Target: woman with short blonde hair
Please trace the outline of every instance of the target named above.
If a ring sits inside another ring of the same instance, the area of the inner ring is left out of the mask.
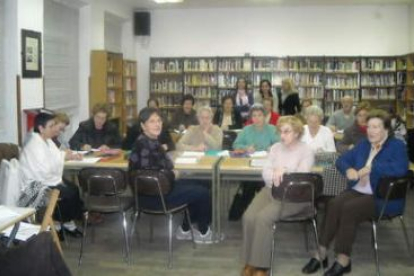
[[[282,115],[294,115],[298,113],[300,113],[301,109],[300,101],[298,93],[295,90],[294,84],[292,79],[291,78],[287,78],[282,80],[282,89],[281,93],[278,93],[279,111]]]

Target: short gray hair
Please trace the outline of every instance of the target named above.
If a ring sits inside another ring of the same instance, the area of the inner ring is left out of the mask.
[[[323,111],[320,107],[316,105],[312,105],[312,106],[307,107],[305,112],[305,116],[308,117],[313,115],[318,116],[322,121],[324,117],[324,115]]]
[[[258,103],[256,103],[252,105],[249,111],[249,116],[251,119],[253,112],[257,111],[261,111],[264,115],[265,114],[265,110],[262,104]]]
[[[211,108],[208,106],[202,106],[198,108],[197,111],[197,116],[200,116],[201,114],[201,113],[205,112],[209,113],[210,116],[213,117],[213,113]]]

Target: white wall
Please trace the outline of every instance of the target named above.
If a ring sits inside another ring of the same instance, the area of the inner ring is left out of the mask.
[[[136,53],[139,64],[139,91],[140,107],[144,106],[149,90],[149,57],[164,56],[233,56],[248,53],[252,55],[272,55],[276,56],[295,55],[391,55],[404,54],[410,51],[409,24],[409,8],[404,5],[393,5],[389,6],[303,6],[260,8],[157,10],[151,12],[151,36],[149,45],[143,46],[137,41],[136,46]]]

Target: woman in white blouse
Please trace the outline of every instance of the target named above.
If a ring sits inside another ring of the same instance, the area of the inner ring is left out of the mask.
[[[307,124],[304,127],[304,133],[302,137],[302,141],[308,144],[312,148],[315,153],[326,152],[336,152],[336,149],[334,140],[334,136],[331,130],[327,127],[321,124],[324,116],[322,109],[315,105],[307,107],[305,116]]]

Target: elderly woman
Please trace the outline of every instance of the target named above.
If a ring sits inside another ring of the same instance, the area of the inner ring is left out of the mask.
[[[268,150],[271,145],[279,140],[275,127],[265,122],[265,110],[261,104],[254,104],[250,110],[250,117],[253,124],[244,127],[233,144],[233,148],[236,150],[242,150],[251,153],[255,151],[263,151]]]
[[[356,108],[354,113],[356,118],[354,123],[352,126],[345,129],[343,139],[337,143],[337,149],[339,153],[343,153],[351,149],[362,140],[366,138],[367,128],[367,119],[368,113],[370,109],[370,105],[369,102],[361,101]]]
[[[381,177],[390,176],[398,177],[406,174],[408,170],[408,160],[406,148],[403,142],[393,137],[389,115],[384,110],[371,110],[368,116],[367,138],[362,141],[339,158],[336,163],[337,168],[349,179],[349,186],[347,190],[329,202],[324,225],[321,232],[319,253],[314,256],[305,266],[302,271],[307,274],[316,272],[320,267],[319,260],[323,260],[323,265],[327,267],[327,248],[335,237],[335,246],[336,260],[325,275],[330,276],[342,275],[351,271],[351,262],[350,258],[357,228],[360,223],[370,219],[381,209],[382,201],[374,195]],[[386,212],[390,214],[397,212],[403,207],[403,201],[395,201],[390,203]]]
[[[52,139],[54,143],[55,143],[57,147],[63,150],[71,148],[70,147],[69,142],[65,139],[64,134],[66,127],[70,124],[70,120],[67,114],[65,113],[56,113],[55,118],[55,135]]]
[[[256,276],[267,275],[267,271],[271,263],[271,253],[273,232],[272,229],[273,223],[281,219],[280,215],[281,201],[273,198],[271,190],[272,186],[278,187],[281,183],[283,174],[291,172],[310,172],[314,162],[314,154],[311,148],[300,140],[303,133],[303,125],[299,118],[292,116],[284,116],[279,119],[278,127],[281,137],[281,142],[277,143],[271,147],[266,164],[263,169],[263,178],[266,185],[255,197],[243,216],[243,240],[242,251],[245,264],[242,274],[244,276]],[[283,215],[290,216],[297,214],[309,206],[303,203],[285,203]]]
[[[167,155],[158,138],[162,130],[162,119],[159,110],[154,108],[144,108],[139,115],[139,119],[143,133],[137,139],[130,156],[129,163],[129,171],[142,169],[161,170],[165,170],[170,173],[172,179],[174,177],[173,164],[171,160]],[[191,219],[198,227],[194,237],[197,243],[212,243],[212,233],[209,227],[211,219],[211,202],[208,190],[190,180],[171,180],[176,182],[172,189],[165,197],[165,203],[169,206],[179,206],[183,204],[188,204]],[[151,196],[140,196],[139,201],[142,206],[149,208],[161,208],[161,204],[157,197]],[[177,229],[176,238],[180,240],[191,240],[190,226],[184,219],[182,226]]]
[[[106,150],[110,148],[119,148],[121,145],[122,139],[120,135],[118,127],[112,122],[108,121],[110,112],[108,106],[105,104],[96,104],[93,108],[92,113],[92,117],[85,121],[80,123],[78,129],[72,137],[69,142],[71,149],[76,150],[90,150],[93,148],[95,149]]]
[[[222,108],[217,110],[214,116],[213,120],[213,124],[217,125],[224,131],[230,130],[233,129],[241,129],[242,127],[242,119],[239,112],[234,107],[234,100],[232,96],[228,95],[223,97],[221,101],[222,107]]]
[[[221,150],[222,146],[223,134],[222,130],[216,125],[212,125],[212,119],[213,115],[210,107],[200,107],[197,112],[197,116],[199,125],[195,126],[191,126],[177,144],[177,150],[182,151],[198,151],[217,150]]]
[[[281,93],[278,93],[279,111],[282,115],[294,115],[298,113],[300,113],[301,110],[300,101],[298,93],[294,91],[294,87],[293,80],[289,78],[287,78],[282,80],[282,89]]]
[[[273,98],[266,98],[262,100],[263,104],[263,107],[265,111],[265,122],[266,122],[271,125],[277,125],[277,122],[280,116],[277,112],[273,111]],[[253,123],[251,118],[247,121],[246,121],[245,125],[249,125]]]
[[[346,95],[341,100],[342,109],[340,109],[334,112],[330,117],[326,125],[327,126],[333,131],[339,131],[344,130],[349,127],[354,123],[354,115],[352,111],[353,107],[353,97]]]
[[[55,219],[62,219],[65,223],[63,224],[68,233],[76,237],[80,237],[81,233],[76,229],[76,225],[71,221],[75,219],[82,219],[83,204],[79,197],[78,187],[73,184],[63,182],[62,177],[65,160],[80,160],[81,156],[68,150],[62,152],[51,139],[56,135],[55,119],[55,115],[51,113],[41,113],[36,116],[34,123],[34,129],[30,139],[23,149],[19,158],[23,184],[26,188],[30,187],[31,183],[36,182],[40,183],[42,187],[46,186],[52,189],[58,189],[60,192],[60,198],[58,205],[60,210],[61,216],[55,216]],[[40,191],[32,191],[31,193],[37,193]]]
[[[322,109],[315,105],[314,105],[307,108],[306,113],[306,117],[307,125],[304,126],[304,133],[302,137],[302,141],[310,145],[315,153],[326,152],[336,152],[335,144],[334,140],[334,136],[332,132],[329,128],[322,125],[321,124],[324,115]]]

